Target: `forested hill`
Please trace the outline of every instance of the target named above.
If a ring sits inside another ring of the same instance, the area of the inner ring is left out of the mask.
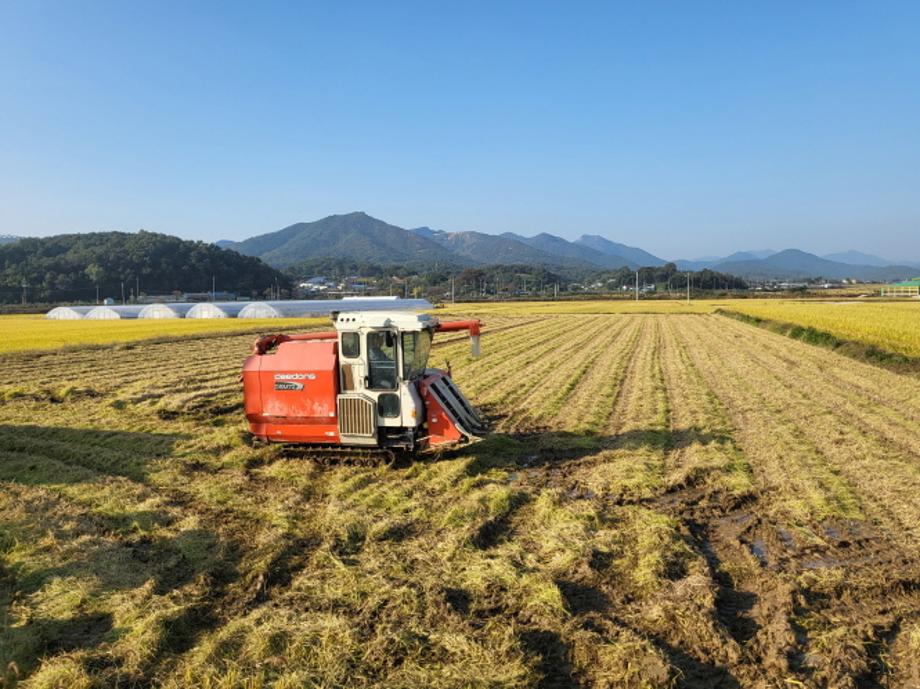
[[[16,302],[22,298],[25,283],[29,301],[95,300],[97,283],[100,296],[120,298],[123,281],[126,295],[139,283],[141,294],[167,294],[175,291],[200,292],[212,290],[212,275],[218,290],[232,291],[245,296],[260,294],[276,281],[279,286],[288,286],[289,279],[257,258],[245,256],[204,242],[184,240],[170,235],[141,231],[136,233],[110,232],[59,235],[45,238],[24,238],[14,243],[0,246],[0,301],[7,303]]]

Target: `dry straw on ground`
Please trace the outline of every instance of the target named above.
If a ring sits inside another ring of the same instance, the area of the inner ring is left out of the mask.
[[[485,314],[484,357],[472,361],[463,338],[443,338],[432,354],[436,365],[450,359],[456,380],[491,417],[497,433],[457,456],[403,463],[395,468],[319,467],[273,448],[253,449],[246,442],[237,372],[252,335],[7,356],[0,373],[0,652],[7,686],[42,687],[630,687],[915,686],[920,622],[920,382],[728,318],[710,314],[586,314]]]

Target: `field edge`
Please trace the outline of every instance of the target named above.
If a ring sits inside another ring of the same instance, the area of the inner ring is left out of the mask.
[[[747,314],[729,309],[717,308],[714,313],[812,345],[825,348],[856,360],[883,368],[897,373],[920,377],[920,358],[909,356],[870,344],[840,337],[830,332],[812,327]]]

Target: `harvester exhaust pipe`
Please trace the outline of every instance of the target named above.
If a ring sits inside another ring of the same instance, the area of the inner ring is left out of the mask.
[[[443,322],[438,324],[437,329],[438,332],[446,332],[468,330],[470,334],[471,350],[471,356],[476,357],[480,356],[480,333],[481,321],[477,319],[471,319],[473,320]]]

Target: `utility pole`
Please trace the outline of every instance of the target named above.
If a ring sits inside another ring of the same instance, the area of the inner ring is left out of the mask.
[[[26,279],[24,277],[22,285],[23,290],[22,295],[22,304],[26,306],[27,300],[27,287],[28,287]]]
[[[558,299],[558,281],[554,286],[554,298]]]
[[[124,285],[124,281],[121,281],[121,293],[123,305],[126,304],[125,295]]]
[[[99,304],[99,285],[97,282],[96,287],[96,303]]]
[[[217,300],[216,299],[216,276],[212,275],[212,302]]]
[[[687,275],[687,293],[686,297],[688,306],[690,303],[690,274],[688,270]]]
[[[455,284],[454,277],[455,276],[451,275],[450,282],[450,286],[451,302],[454,303],[455,301]]]
[[[639,272],[637,269],[636,273],[635,284],[635,299],[638,303],[639,297]]]
[[[135,302],[139,301],[139,294],[140,296],[139,287],[139,276],[136,276],[136,281]]]

